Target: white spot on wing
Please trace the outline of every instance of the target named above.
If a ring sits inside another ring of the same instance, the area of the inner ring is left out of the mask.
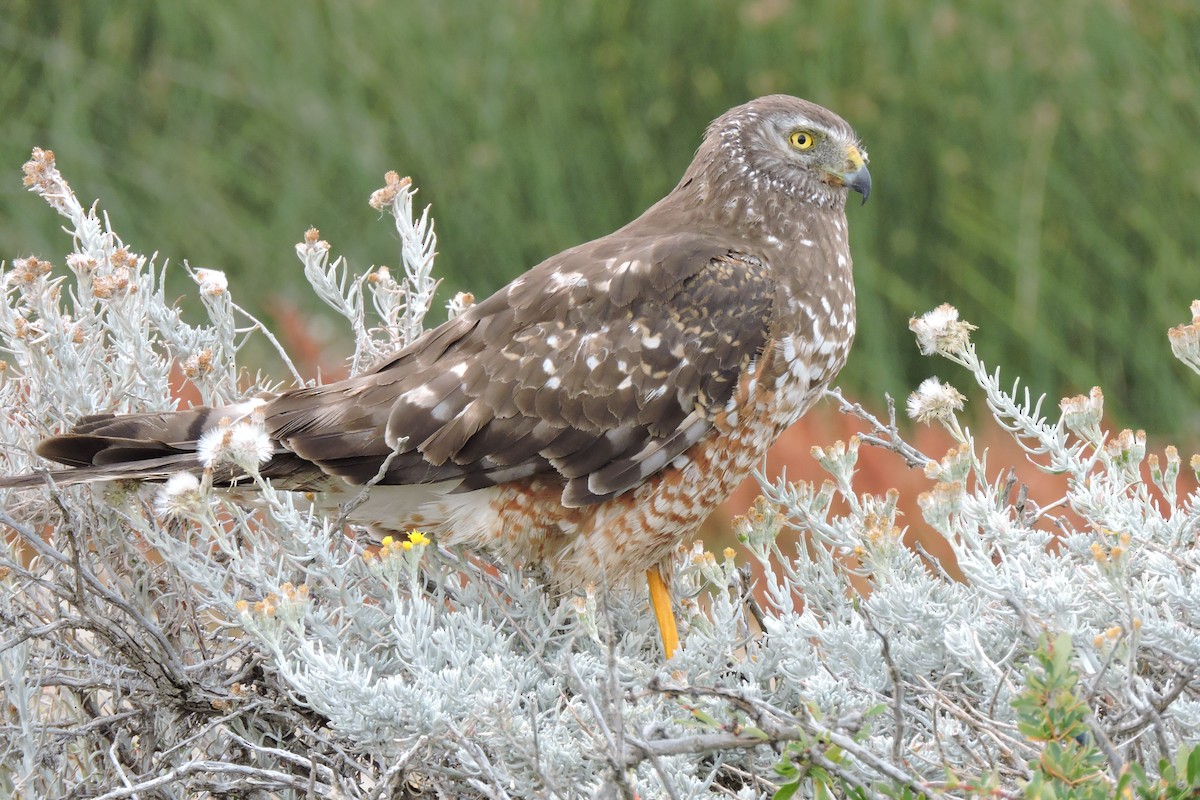
[[[586,280],[580,273],[572,271],[573,272],[554,272],[551,276],[551,281],[557,286],[573,286],[582,284],[586,284]]]
[[[419,386],[405,393],[404,397],[408,402],[421,407],[428,407],[432,405],[435,399],[434,392],[427,386]]]
[[[797,354],[794,337],[790,335],[783,337],[781,342],[785,361],[790,363],[796,360]]]
[[[453,417],[454,405],[450,398],[439,403],[430,410],[430,414],[437,422],[444,422],[448,421]]]

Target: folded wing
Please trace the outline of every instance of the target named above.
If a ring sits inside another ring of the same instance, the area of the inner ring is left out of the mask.
[[[557,473],[565,480],[564,503],[574,506],[594,504],[634,488],[701,439],[734,392],[739,375],[760,355],[768,336],[777,291],[768,266],[759,259],[701,234],[634,238],[608,237],[555,256],[459,317],[431,331],[375,372],[332,385],[284,393],[265,407],[268,430],[284,449],[328,474],[362,485],[383,471],[382,484],[413,484],[458,479],[460,491],[481,488],[535,475]]]

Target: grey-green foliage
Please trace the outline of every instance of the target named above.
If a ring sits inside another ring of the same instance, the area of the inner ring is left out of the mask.
[[[392,262],[394,255],[356,205],[387,167],[415,176],[444,220],[443,272],[453,287],[488,293],[547,255],[623,224],[675,184],[711,117],[754,95],[781,90],[822,102],[854,122],[871,154],[877,190],[866,208],[850,210],[862,316],[858,341],[844,379],[853,390],[901,394],[921,368],[897,328],[911,314],[948,298],[988,330],[1004,361],[1035,384],[1065,394],[1102,382],[1117,412],[1154,431],[1196,430],[1195,405],[1179,384],[1182,374],[1155,346],[1200,263],[1195,209],[1200,202],[1200,6],[1191,0],[942,3],[737,1],[514,3],[468,0],[450,3],[203,4],[194,2],[72,5],[19,0],[7,3],[0,27],[5,67],[0,83],[0,161],[15,167],[33,144],[54,148],[73,162],[78,183],[109,199],[132,244],[161,243],[170,257],[228,271],[259,310],[278,293],[300,302],[306,291],[285,254],[303,226],[320,220],[327,239],[359,264]],[[55,231],[31,201],[0,185],[0,238],[19,253],[48,252]]]
[[[1200,549],[1200,496],[1179,494],[1180,456],[1147,456],[1143,435],[1104,430],[1100,391],[1062,401],[1058,422],[984,366],[957,310],[945,305],[911,323],[922,349],[967,368],[998,424],[1018,438],[1035,462],[1071,476],[1066,495],[1041,507],[1006,481],[1007,465],[990,465],[956,415],[962,396],[939,381],[922,384],[908,404],[914,416],[943,425],[960,443],[937,462],[900,441],[895,428],[876,423],[865,437],[924,467],[934,486],[919,499],[925,523],[948,539],[965,581],[955,581],[901,541],[896,495],[862,495],[853,484],[860,439],[815,450],[830,479],[822,485],[762,480],[765,499],[740,524],[738,533],[760,574],[752,579],[732,549],[718,557],[695,546],[675,567],[685,648],[664,664],[644,597],[620,584],[564,599],[547,595],[537,574],[442,549],[417,532],[368,550],[306,496],[279,492],[255,474],[252,418],[207,457],[237,461],[255,491],[214,492],[208,470],[154,486],[115,485],[7,492],[0,518],[0,792],[25,797],[418,797],[737,797],[846,796],[967,797],[995,789],[1053,797],[1058,763],[1087,775],[1089,796],[1103,797],[1120,788],[1187,792],[1200,768],[1188,747],[1200,726]],[[166,301],[151,261],[126,248],[99,218],[79,205],[46,153],[26,166],[31,185],[65,217],[75,245],[64,270],[41,260],[18,259],[1,269],[0,346],[6,354],[0,391],[0,472],[28,472],[36,440],[87,412],[170,408],[171,365],[218,402],[265,387],[233,381],[245,338],[268,333],[233,302],[219,273],[194,273],[208,321],[189,326]],[[396,305],[431,286],[431,228],[413,216],[411,188],[393,176],[371,202],[394,215],[403,244],[406,294],[389,281],[355,282],[314,234],[295,249],[323,300],[348,314],[363,361],[403,332],[367,327],[364,290],[385,320],[419,320],[427,308]],[[1200,372],[1200,302],[1193,322],[1171,330],[1172,348]],[[1057,635],[1053,692],[1035,682],[1047,631]],[[1045,738],[1032,722],[1043,708],[1070,717],[1051,731],[1080,745]],[[778,535],[786,525],[806,533],[807,546]]]

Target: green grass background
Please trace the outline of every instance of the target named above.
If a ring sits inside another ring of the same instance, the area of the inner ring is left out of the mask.
[[[1188,301],[1200,295],[1200,5],[1193,0],[1017,0],[972,2],[615,0],[410,2],[49,2],[8,0],[0,21],[0,256],[55,256],[65,249],[54,215],[20,186],[20,166],[34,145],[52,148],[82,199],[98,198],[132,248],[227,271],[236,297],[268,313],[278,298],[311,305],[292,247],[312,224],[359,270],[398,258],[394,234],[364,202],[388,168],[413,176],[438,220],[443,287],[485,294],[561,248],[613,230],[674,186],[711,117],[757,94],[786,91],[823,103],[853,122],[869,150],[875,186],[869,205],[849,209],[860,301],[859,339],[841,383],[872,402],[885,391],[901,397],[933,371],[964,384],[951,366],[919,358],[905,326],[908,317],[948,300],[981,328],[975,337],[985,358],[1056,397],[1101,384],[1119,421],[1161,431],[1195,434],[1200,382],[1170,357],[1165,330],[1186,319]],[[325,317],[312,317],[316,336],[333,327]]]

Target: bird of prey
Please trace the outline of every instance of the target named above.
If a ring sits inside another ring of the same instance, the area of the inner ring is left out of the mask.
[[[48,473],[58,484],[115,479],[163,480],[180,471],[200,471],[196,445],[208,430],[252,414],[264,421],[271,452],[259,471],[279,487],[321,492],[332,507],[378,478],[350,519],[380,532],[428,531],[447,544],[487,550],[512,563],[543,566],[563,590],[646,573],[667,657],[679,644],[661,567],[760,460],[782,431],[804,413],[845,363],[855,330],[855,306],[845,207],[849,191],[870,194],[867,156],[850,125],[828,109],[794,97],[774,94],[735,107],[713,121],[677,187],[633,221],[608,235],[552,256],[460,315],[426,332],[375,370],[339,382],[288,391],[226,407],[84,418],[69,432],[43,441],[36,452],[69,468]],[[0,487],[29,487],[45,481],[45,474],[3,479]]]

